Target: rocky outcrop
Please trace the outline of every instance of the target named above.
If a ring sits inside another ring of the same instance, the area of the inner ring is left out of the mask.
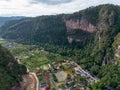
[[[115,24],[115,14],[113,10],[109,16],[109,25],[111,26]]]
[[[117,50],[116,51],[115,55],[116,57],[120,57],[120,45],[119,45]]]
[[[67,38],[69,43],[72,43],[74,41],[78,42],[82,41],[81,37],[72,36],[68,36]]]
[[[77,20],[72,19],[68,20],[65,21],[67,29],[68,32],[75,29],[79,29],[90,32],[91,33],[95,31],[96,31],[96,26],[95,26],[88,22],[88,20],[84,18],[83,17],[80,21],[79,19]]]
[[[67,38],[69,43],[72,43],[74,39],[73,38],[73,37],[68,36]]]
[[[116,12],[112,11],[110,13],[107,11],[101,10],[99,13],[99,21],[96,25],[96,26],[92,24],[84,17],[83,17],[80,19],[74,19],[72,18],[68,20],[65,20],[67,31],[68,32],[72,30],[79,29],[83,30],[84,31],[90,32],[91,33],[97,30],[97,29],[102,30],[107,26],[105,25],[113,26],[115,23],[115,13]]]

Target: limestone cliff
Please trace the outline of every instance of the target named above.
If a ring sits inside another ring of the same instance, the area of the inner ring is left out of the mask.
[[[81,29],[85,31],[92,32],[96,31],[96,26],[92,25],[86,18],[82,18],[81,20],[77,19],[77,20],[72,19],[68,20],[65,21],[67,29],[68,32],[75,29]]]

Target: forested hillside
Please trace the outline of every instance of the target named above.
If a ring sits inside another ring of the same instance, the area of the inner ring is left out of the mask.
[[[66,40],[65,37],[66,39],[66,30],[65,25],[61,18],[62,17],[56,16],[42,16],[44,17],[39,17],[26,19],[18,21],[17,22],[11,21],[9,25],[9,23],[5,24],[6,25],[2,27],[2,31],[3,29],[6,30],[2,32],[3,36],[3,37],[7,38],[16,39],[18,41],[24,41],[24,43],[38,42],[47,43],[45,42],[52,43],[58,43],[56,44],[63,42],[67,41]],[[6,26],[7,24],[7,28]],[[10,35],[11,34],[13,35]]]
[[[22,65],[19,65],[12,55],[11,55],[9,51],[1,46],[0,47],[0,90],[9,90],[10,88],[11,87],[19,83],[22,79],[21,75],[26,74],[26,67]]]
[[[102,5],[94,7],[91,7],[81,11],[71,14],[65,14],[53,16],[43,16],[32,18],[21,20],[14,23],[10,23],[10,22],[6,24],[1,27],[2,32],[1,34],[3,38],[10,39],[26,44],[36,44],[40,46],[43,46],[47,51],[57,53],[64,56],[67,56],[74,60],[82,66],[82,68],[89,70],[92,74],[100,78],[102,80],[93,86],[93,90],[119,90],[120,88],[120,80],[119,76],[120,72],[119,67],[119,55],[117,58],[115,54],[120,50],[118,48],[120,44],[119,42],[120,26],[120,7],[118,6],[106,4],[107,5]]]

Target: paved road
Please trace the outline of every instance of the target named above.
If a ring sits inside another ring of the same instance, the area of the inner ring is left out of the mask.
[[[95,78],[87,72],[81,68],[81,66],[74,62],[74,66],[75,64],[79,69],[80,72],[82,72],[88,76],[93,80],[96,82],[99,80]]]

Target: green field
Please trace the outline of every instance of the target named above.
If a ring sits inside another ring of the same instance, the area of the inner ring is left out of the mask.
[[[67,58],[65,57],[64,57],[58,54],[50,53],[46,51],[42,50],[44,51],[38,50],[40,49],[35,46],[31,48],[30,49],[30,45],[26,45],[18,44],[16,45],[12,45],[9,47],[7,47],[14,56],[16,58],[21,62],[19,63],[21,63],[27,66],[27,68],[28,68],[32,71],[40,70],[41,68],[42,67],[51,63],[54,61],[63,61],[63,60]],[[6,45],[7,42],[7,44],[11,42],[9,42],[4,40],[0,40],[0,45],[1,43],[3,47],[4,46]]]

